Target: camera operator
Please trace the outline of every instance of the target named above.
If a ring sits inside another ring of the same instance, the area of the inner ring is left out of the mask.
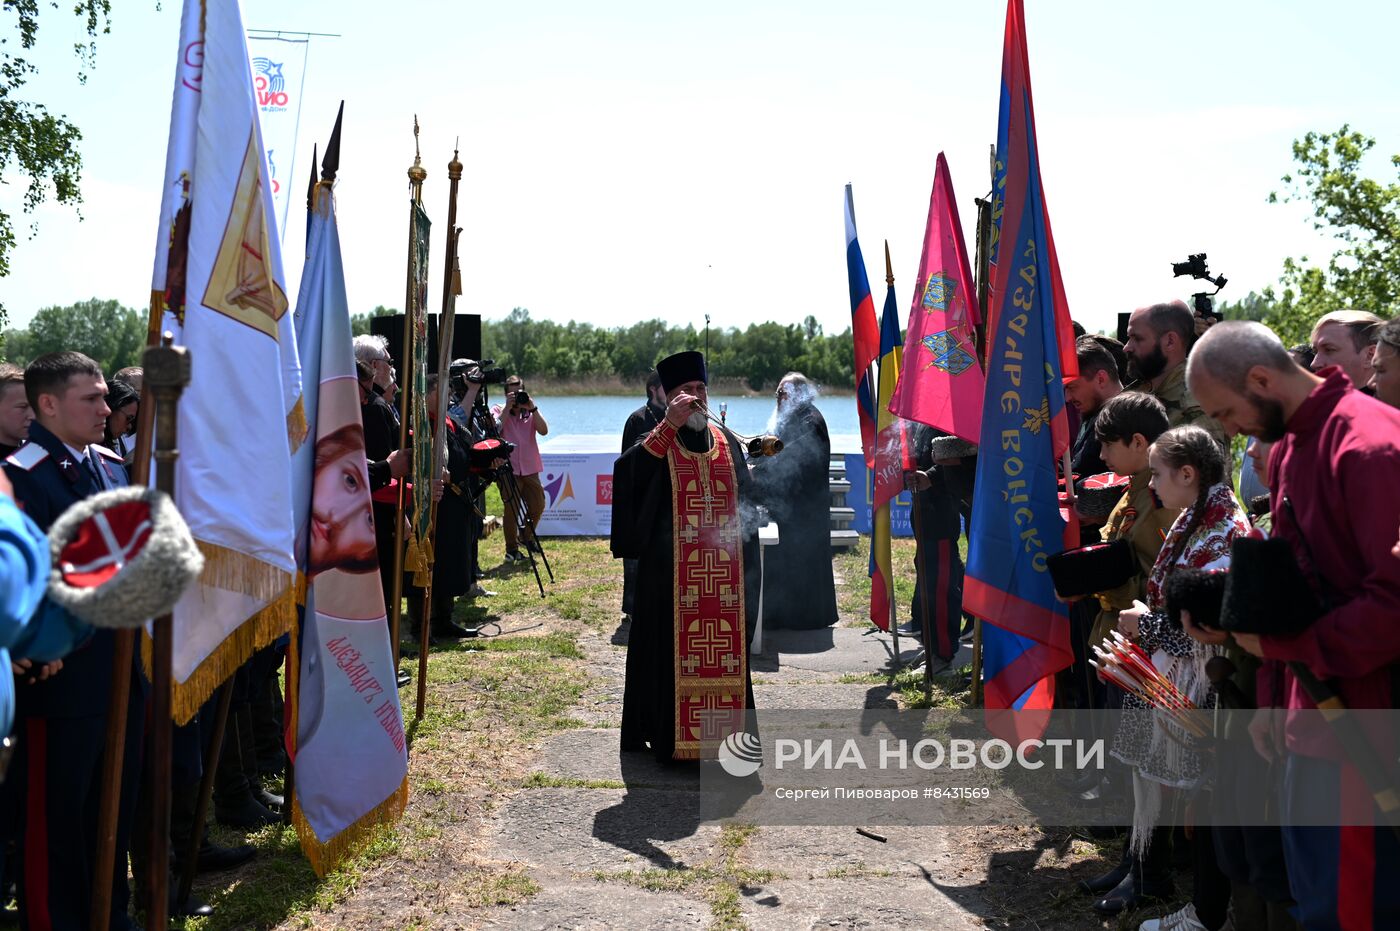
[[[539,476],[543,466],[536,437],[548,434],[547,422],[525,390],[520,375],[510,375],[505,382],[506,405],[493,407],[492,412],[503,439],[515,446],[510,458],[519,495],[523,501],[526,514],[526,525],[523,529],[525,545],[538,552],[534,537],[534,530],[544,509],[544,495]],[[526,558],[518,550],[520,531],[516,518],[519,508],[515,495],[503,486],[502,495],[505,514],[506,559],[513,563]]]

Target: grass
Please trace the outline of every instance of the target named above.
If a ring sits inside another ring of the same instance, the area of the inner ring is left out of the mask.
[[[837,554],[833,561],[838,580],[837,593],[839,615],[843,618],[842,626],[863,627],[869,624],[871,582],[868,574],[870,538],[863,535],[857,545]],[[901,624],[911,620],[916,578],[916,543],[911,537],[896,537],[891,540],[891,562],[897,618]],[[958,543],[960,556],[966,564],[966,537],[960,537]]]
[[[554,788],[616,789],[622,789],[627,788],[626,784],[617,780],[593,780],[564,777],[560,777],[540,772],[534,772],[521,783],[521,787],[527,789]]]
[[[397,927],[436,924],[434,900],[449,901],[457,911],[513,904],[539,892],[537,884],[517,865],[475,861],[470,856],[486,818],[511,791],[560,785],[594,788],[621,787],[610,781],[573,781],[530,772],[527,763],[540,739],[580,724],[572,712],[590,681],[577,638],[589,627],[610,632],[617,619],[621,567],[611,559],[606,539],[563,539],[544,542],[557,580],[542,600],[530,572],[502,571],[483,581],[498,594],[490,599],[459,600],[454,613],[458,621],[481,625],[483,636],[430,651],[428,700],[422,721],[412,722],[416,682],[400,692],[411,746],[410,805],[399,825],[378,829],[360,852],[321,880],[312,872],[293,829],[273,826],[246,837],[259,856],[243,869],[199,878],[194,892],[217,907],[211,918],[176,921],[173,926],[190,931],[234,929],[362,927],[374,915],[393,913]],[[481,560],[488,570],[502,562],[504,543],[499,533],[483,542]],[[243,843],[245,835],[210,826],[220,843]],[[411,906],[403,905],[404,882],[422,888]],[[416,659],[404,658],[403,665],[417,673]]]
[[[742,851],[757,829],[754,825],[731,823],[722,826],[716,857],[713,861],[697,866],[631,871],[594,871],[592,875],[596,881],[626,884],[652,892],[667,892],[697,895],[704,899],[710,908],[711,920],[709,927],[712,931],[738,931],[747,927],[743,920],[741,904],[743,893],[785,877],[774,871],[748,868],[741,861]]]

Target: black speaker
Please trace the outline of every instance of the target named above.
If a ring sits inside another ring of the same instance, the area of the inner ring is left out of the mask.
[[[1128,326],[1131,312],[1120,312],[1118,315],[1118,321],[1117,338],[1120,343],[1126,345],[1128,338]]]
[[[467,358],[480,361],[481,355],[481,319],[479,314],[456,313],[453,318],[453,344],[452,359]],[[370,318],[370,334],[384,337],[388,343],[388,351],[393,361],[399,385],[407,384],[403,370],[403,334],[406,317],[402,314]],[[436,372],[438,347],[438,314],[429,314],[428,319],[428,332],[429,372]]]

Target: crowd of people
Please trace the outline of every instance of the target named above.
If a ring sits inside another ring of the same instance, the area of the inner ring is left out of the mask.
[[[22,654],[12,656],[15,749],[0,786],[0,899],[15,899],[22,928],[86,929],[90,925],[102,763],[114,649],[114,631],[97,627],[62,658],[38,663]],[[0,451],[5,459],[0,491],[39,532],[45,532],[69,507],[102,491],[127,486],[134,459],[143,374],[141,368],[124,368],[108,378],[93,360],[75,351],[41,356],[26,367],[0,364]],[[445,470],[432,492],[439,511],[429,621],[431,642],[478,635],[452,618],[455,599],[487,597],[476,542],[501,519],[485,517],[484,491],[492,481],[502,481],[507,513],[507,564],[526,559],[520,548],[537,547],[533,531],[542,510],[537,439],[549,431],[543,416],[516,375],[505,380],[502,403],[490,408],[477,402],[485,378],[476,362],[461,360],[453,366]],[[231,702],[213,776],[212,818],[225,827],[247,833],[284,820],[285,797],[277,793],[285,776],[284,701],[279,674],[289,646],[286,637],[256,652],[232,677]],[[398,489],[411,476],[412,443],[403,444],[394,364],[382,338],[364,335],[354,340],[372,507],[373,530],[363,535],[364,562],[377,564],[382,574],[386,616],[391,615]],[[172,737],[169,914],[207,916],[213,909],[195,895],[177,902],[180,877],[194,848],[196,873],[229,870],[257,856],[251,844],[218,845],[195,820],[200,786],[215,735],[216,699],[212,699],[189,723],[175,727]],[[109,927],[130,928],[145,907],[152,817],[145,787],[149,755],[142,752],[146,707],[144,677],[138,657],[132,664]],[[400,588],[411,609],[400,634],[405,651],[415,650],[425,595],[405,572]],[[488,437],[505,438],[494,455],[474,456],[471,445]],[[439,385],[429,376],[426,402],[435,411]],[[342,541],[353,550],[359,539],[349,532]],[[4,565],[12,570],[18,559],[7,552]],[[6,617],[6,624],[21,625],[25,617]]]
[[[1392,709],[1400,693],[1400,324],[1357,309],[1329,313],[1315,323],[1309,343],[1289,348],[1262,323],[1208,320],[1178,301],[1142,307],[1130,315],[1124,340],[1077,331],[1078,376],[1064,386],[1072,423],[1071,469],[1062,496],[1085,544],[1104,542],[1123,553],[1113,585],[1088,597],[1068,598],[1074,663],[1058,675],[1056,707],[1114,710],[1110,766],[1062,786],[1088,807],[1129,799],[1133,815],[1114,869],[1079,884],[1099,913],[1113,917],[1185,897],[1177,911],[1142,923],[1143,931],[1400,928],[1400,839],[1365,809],[1373,791],[1358,777],[1358,763],[1318,729],[1307,680],[1324,679],[1339,701],[1328,709]],[[652,752],[664,762],[697,758],[700,741],[737,730],[752,702],[747,649],[756,622],[753,506],[768,507],[799,565],[767,557],[763,579],[764,622],[784,627],[830,624],[826,431],[813,407],[784,409],[784,398],[800,397],[806,379],[790,374],[778,388],[778,433],[818,454],[820,462],[747,459],[737,437],[709,421],[704,357],[685,352],[661,361],[646,404],[629,418],[614,479],[613,551],[630,565],[626,611],[632,619],[621,749]],[[916,590],[905,632],[946,662],[966,635],[958,538],[969,525],[977,449],[928,427],[912,434]],[[1228,632],[1219,618],[1169,610],[1167,592],[1193,574],[1229,579],[1236,541],[1263,536],[1287,542],[1297,576],[1317,595],[1317,611],[1261,598],[1251,625]],[[1102,680],[1091,665],[1095,647],[1114,635],[1129,639],[1150,657],[1157,672],[1196,708],[1215,709],[1227,689],[1238,713],[1214,718],[1216,750],[1163,743],[1160,703]],[[1186,832],[1170,824],[1186,807],[1215,813]],[[1308,800],[1339,812],[1334,824],[1320,825],[1303,814]],[[1173,862],[1192,866],[1189,895],[1175,889]],[[1220,657],[1234,674],[1218,683],[1206,671]],[[1237,480],[1232,439],[1247,438]],[[1280,812],[1274,827],[1262,826],[1265,810]],[[1387,761],[1397,757],[1391,744],[1377,749]],[[697,576],[691,564],[718,567]]]
[[[1346,709],[1394,708],[1400,663],[1400,323],[1349,309],[1321,317],[1308,344],[1288,348],[1262,323],[1208,323],[1178,301],[1135,310],[1123,340],[1078,334],[1078,377],[1064,387],[1073,420],[1072,469],[1063,491],[1082,538],[1126,549],[1126,578],[1069,605],[1075,662],[1058,677],[1059,706],[1119,710],[1109,768],[1065,787],[1087,805],[1132,799],[1118,865],[1081,885],[1097,911],[1111,916],[1174,897],[1173,860],[1191,862],[1190,898],[1180,910],[1142,924],[1148,930],[1400,927],[1400,842],[1393,833],[1339,816],[1335,826],[1295,826],[1286,815],[1332,795],[1339,813],[1364,788],[1353,762],[1305,715],[1274,716],[1313,708],[1308,676],[1325,681]],[[657,362],[645,404],[628,419],[614,474],[612,552],[625,560],[624,611],[630,618],[621,747],[670,761],[700,758],[706,744],[743,726],[753,702],[748,653],[760,608],[767,628],[821,628],[837,621],[830,541],[829,438],[811,380],[793,371],[778,382],[768,438],[739,437],[710,408],[704,355],[686,351]],[[544,502],[538,441],[550,427],[520,376],[501,374],[502,402],[491,407],[482,393],[494,377],[467,359],[453,365],[449,385],[426,382],[429,410],[447,390],[446,466],[432,486],[440,517],[429,604],[397,554],[400,486],[413,477],[412,444],[398,412],[395,364],[383,339],[367,335],[354,339],[374,534],[363,542],[381,571],[388,617],[396,591],[411,605],[404,645],[411,649],[425,610],[431,639],[476,636],[453,617],[456,598],[488,598],[477,544],[495,521],[484,512],[486,486],[501,484],[506,566],[532,561]],[[16,750],[0,790],[0,877],[17,898],[23,927],[77,929],[88,924],[114,632],[99,629],[63,660],[13,659]],[[0,451],[5,454],[3,491],[42,532],[75,502],[129,482],[143,372],[127,368],[108,378],[89,357],[63,351],[0,370]],[[213,818],[248,832],[280,820],[285,799],[271,791],[286,769],[280,670],[286,639],[258,651],[233,677],[231,712],[216,755],[213,702],[174,733],[170,843],[177,872],[193,848],[196,871],[226,870],[256,856],[252,846],[215,844],[194,815],[205,759],[215,759]],[[966,631],[958,540],[969,525],[977,449],[928,427],[911,433],[916,589],[904,631],[944,662],[952,660]],[[1231,573],[1236,541],[1266,534],[1288,544],[1320,607],[1302,623],[1234,629],[1168,609],[1168,591],[1188,573]],[[1223,686],[1205,671],[1219,657],[1231,662],[1231,690],[1257,713],[1221,719],[1234,736],[1213,753],[1163,745],[1156,704],[1098,679],[1089,663],[1094,647],[1116,633],[1138,644],[1179,693],[1199,708],[1216,708]],[[150,800],[142,797],[144,694],[139,664],[132,665],[110,926],[131,927],[127,853],[140,897],[151,841]],[[1230,814],[1267,804],[1284,812],[1283,827],[1230,827]],[[1190,803],[1218,814],[1187,834],[1171,827],[1166,813]],[[780,538],[759,561],[757,531],[771,520]],[[172,904],[176,914],[209,914],[209,906],[193,898]],[[1249,437],[1237,480],[1231,437]]]

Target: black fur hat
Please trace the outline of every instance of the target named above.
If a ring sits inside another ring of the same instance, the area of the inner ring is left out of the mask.
[[[1265,539],[1238,537],[1232,543],[1231,564],[1221,609],[1220,626],[1231,632],[1277,635],[1291,635],[1303,630],[1322,614],[1322,609],[1297,561],[1293,548],[1287,541],[1276,537]]]
[[[1098,543],[1061,552],[1047,557],[1047,567],[1058,595],[1063,598],[1082,597],[1112,590],[1130,580],[1138,570],[1129,543],[1121,539],[1108,543]]]
[[[1228,576],[1224,571],[1183,568],[1176,570],[1168,577],[1165,588],[1166,611],[1170,622],[1177,627],[1181,628],[1181,611],[1187,611],[1194,625],[1219,628],[1223,598]]]

